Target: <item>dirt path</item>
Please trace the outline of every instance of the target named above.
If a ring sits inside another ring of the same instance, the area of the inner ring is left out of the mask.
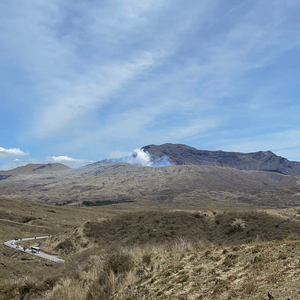
[[[65,262],[64,260],[59,258],[56,256],[47,254],[41,251],[35,253],[30,250],[32,249],[25,249],[17,243],[20,242],[34,240],[43,239],[51,237],[52,236],[42,236],[40,237],[25,238],[19,239],[10,240],[6,242],[4,242],[5,247],[6,246],[23,252],[41,257],[55,262]]]

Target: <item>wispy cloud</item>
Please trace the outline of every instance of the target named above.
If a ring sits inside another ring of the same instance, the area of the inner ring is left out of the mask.
[[[228,145],[224,144],[222,148],[226,151],[249,152],[251,152],[271,150],[275,152],[279,152],[279,150],[282,154],[285,150],[289,150],[291,148],[298,148],[293,151],[299,152],[300,144],[300,128],[296,128],[298,129],[288,130],[282,131],[269,134],[264,134],[258,135],[254,137],[248,137],[240,138],[240,143],[230,143],[230,140]]]
[[[126,157],[132,154],[132,152],[124,152],[118,151],[115,151],[111,152],[108,158],[114,158],[116,159]]]
[[[29,153],[24,152],[18,148],[14,148],[6,149],[2,147],[0,147],[0,158],[6,158],[14,156],[29,156]]]
[[[88,157],[99,160],[114,151],[127,152],[149,143],[184,142],[200,148],[207,147],[217,139],[219,149],[230,133],[231,146],[238,144],[234,138],[248,131],[250,140],[245,142],[243,148],[246,152],[255,147],[253,143],[260,143],[261,127],[267,135],[281,130],[297,128],[299,121],[294,113],[299,108],[297,103],[299,70],[299,23],[300,3],[294,0],[284,1],[207,0],[203,1],[188,0],[184,2],[145,0],[120,0],[89,2],[55,0],[45,3],[37,0],[0,3],[1,17],[0,44],[0,73],[2,94],[4,98],[2,110],[11,112],[17,120],[23,120],[22,126],[7,134],[7,139],[13,135],[27,150],[45,144],[39,157],[48,156],[47,148],[51,147],[55,154],[64,153],[71,157]],[[0,117],[1,126],[5,119]],[[278,123],[285,127],[280,129]]]
[[[48,162],[60,163],[64,164],[70,167],[75,167],[73,168],[80,167],[94,162],[96,161],[85,159],[80,159],[74,158],[67,156],[49,156],[45,158],[45,162],[50,163]]]
[[[185,138],[193,136],[196,136],[198,133],[206,131],[208,129],[215,128],[219,126],[219,124],[217,120],[207,119],[203,119],[201,120],[193,121],[189,126],[183,127],[178,127],[173,129],[168,135],[169,137],[173,139],[175,138],[179,140]]]
[[[130,79],[145,68],[151,65],[151,55],[147,54],[131,63],[125,63],[117,65],[103,66],[100,75],[95,69],[93,74],[87,74],[85,78],[81,78],[82,82],[78,82],[78,84],[73,86],[68,96],[57,99],[57,102],[53,106],[49,108],[38,118],[35,130],[36,134],[41,137],[47,137],[52,134],[59,134],[60,130],[64,129],[68,129],[73,126],[76,119],[85,114],[89,116],[96,107],[98,109],[108,101],[110,97],[120,89],[126,81]]]

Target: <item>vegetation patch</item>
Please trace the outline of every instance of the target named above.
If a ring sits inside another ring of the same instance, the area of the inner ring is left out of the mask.
[[[46,224],[59,227],[61,233],[42,242],[41,249],[46,245],[50,253],[56,246],[58,252],[64,253],[70,257],[65,264],[55,264],[3,246],[1,250],[0,291],[0,299],[44,299],[49,300],[72,299],[85,300],[102,299],[106,300],[197,299],[215,300],[220,299],[268,299],[268,291],[277,299],[299,299],[300,254],[299,223],[289,220],[290,216],[281,218],[260,212],[219,212],[215,213],[159,212],[154,211],[116,214],[107,208],[93,209],[62,206],[52,211],[53,207],[30,203],[21,207],[17,201],[15,207],[9,208],[1,201],[4,228],[2,232],[3,237],[22,237],[38,235],[43,227],[31,225],[41,219]],[[35,216],[38,220],[27,224],[21,223],[28,216]],[[35,228],[34,234],[19,229]],[[84,225],[80,223],[83,219],[88,221]],[[8,218],[19,220],[11,222]],[[8,234],[6,228],[12,228]]]
[[[300,223],[261,212],[254,211],[242,212],[227,212],[215,214],[211,217],[200,214],[193,214],[186,212],[163,212],[151,211],[149,212],[126,213],[106,221],[102,222],[89,222],[84,225],[84,235],[89,238],[102,245],[121,246],[129,246],[139,244],[160,244],[172,242],[179,244],[184,244],[184,240],[191,242],[201,240],[218,245],[234,245],[248,243],[252,242],[258,238],[267,241],[284,239],[289,234],[300,234]]]
[[[100,206],[116,204],[124,203],[137,202],[133,200],[129,200],[123,199],[125,200],[118,200],[114,201],[112,200],[96,201],[95,202],[89,201],[82,201],[82,205],[85,206],[89,207],[92,206]]]

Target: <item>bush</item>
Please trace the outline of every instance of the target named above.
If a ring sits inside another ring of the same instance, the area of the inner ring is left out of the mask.
[[[98,279],[98,282],[94,283],[89,289],[88,293],[87,294],[86,300],[99,300],[97,299],[105,300],[110,299],[111,293],[111,289],[110,287],[108,275],[105,273],[101,273]]]
[[[30,282],[26,282],[24,285],[19,288],[20,299],[24,299],[27,294],[31,295],[37,292],[38,290],[37,285],[36,287],[35,283]]]
[[[55,248],[55,250],[69,251],[73,250],[73,244],[71,240],[67,239],[67,240],[60,242]]]
[[[128,272],[133,268],[134,264],[133,260],[131,255],[123,252],[116,252],[109,256],[109,257],[104,268],[106,272],[109,272],[109,270],[112,270],[114,274],[121,274],[127,272]]]
[[[86,300],[97,300],[99,299],[104,300],[111,299],[112,294],[114,294],[119,283],[124,277],[118,275],[121,275],[133,269],[134,263],[131,255],[123,252],[115,252],[108,257],[103,269],[101,269],[96,282],[89,288],[87,295]]]

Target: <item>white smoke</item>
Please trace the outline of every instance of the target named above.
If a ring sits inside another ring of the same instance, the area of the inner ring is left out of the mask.
[[[124,157],[118,158],[112,158],[108,160],[113,161],[120,161],[132,164],[133,165],[145,166],[154,167],[161,167],[173,165],[173,164],[167,156],[159,157],[155,157],[150,154],[142,149],[134,149],[132,153]]]
[[[135,149],[132,154],[132,155],[128,157],[128,163],[135,165],[148,166],[153,166],[153,164],[151,161],[151,157],[149,153],[144,151],[141,149]]]

